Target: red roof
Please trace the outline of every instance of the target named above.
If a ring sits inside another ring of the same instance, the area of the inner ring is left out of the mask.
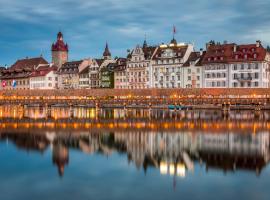
[[[44,65],[45,66],[40,66],[39,68],[35,70],[31,73],[30,77],[36,77],[45,76],[52,71],[55,71],[56,72],[58,68],[56,66]]]
[[[42,57],[38,57],[36,58],[29,58],[18,60],[10,67],[10,70],[27,69],[33,70],[34,69],[40,65],[41,64],[48,64],[48,62]]]
[[[68,51],[68,46],[67,42],[66,45],[63,40],[63,35],[60,31],[57,36],[57,40],[56,43],[53,43],[52,46],[51,50],[54,51]]]
[[[203,60],[203,64],[220,63],[244,62],[248,62],[263,61],[265,60],[266,52],[267,52],[265,48],[260,44],[259,45],[255,44],[251,44],[239,45],[233,43],[231,44],[213,44],[209,46],[207,50]]]

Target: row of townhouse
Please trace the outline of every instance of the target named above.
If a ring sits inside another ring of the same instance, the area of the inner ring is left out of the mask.
[[[253,44],[238,45],[234,43],[216,43],[212,41],[206,44],[206,50],[195,51],[194,45],[185,43],[179,43],[173,38],[169,44],[163,44],[155,46],[149,46],[145,40],[142,46],[138,45],[131,51],[128,50],[128,54],[126,58],[117,58],[113,59],[107,43],[106,44],[102,57],[97,59],[89,58],[76,61],[68,61],[68,55],[69,49],[68,44],[64,43],[63,35],[60,31],[57,36],[57,41],[53,43],[51,48],[52,54],[52,63],[48,63],[43,57],[22,59],[17,61],[9,68],[1,68],[1,89],[76,89],[83,88],[87,89],[94,88],[135,89],[156,88],[247,88],[249,87],[266,88],[270,87],[270,54],[262,45],[260,40]]]

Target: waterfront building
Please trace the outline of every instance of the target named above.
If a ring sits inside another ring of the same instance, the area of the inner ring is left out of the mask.
[[[63,38],[63,35],[60,31],[57,35],[57,40],[54,44],[53,42],[51,49],[52,53],[52,63],[58,67],[59,68],[65,63],[68,61],[68,54],[69,48],[68,50],[68,46],[67,42],[65,45]]]
[[[244,88],[266,88],[270,87],[269,76],[269,65],[270,57],[269,53],[262,45],[260,41],[258,41],[254,44],[250,44],[238,45],[234,43],[228,44],[226,43],[222,44],[218,43],[216,44],[213,42],[207,44],[206,53],[202,62],[204,70],[203,79],[203,88]]]
[[[67,62],[62,65],[58,71],[58,85],[60,89],[78,89],[79,87],[79,73],[89,66],[91,62],[91,60],[89,59],[85,59],[83,60]]]
[[[183,88],[201,88],[202,86],[202,75],[203,73],[202,60],[205,53],[201,50],[200,52],[192,52],[189,57],[187,61],[183,64],[182,71]]]
[[[38,57],[34,58],[28,58],[17,60],[11,67],[6,69],[2,71],[2,75],[1,79],[2,83],[1,85],[2,89],[6,90],[15,89],[30,89],[30,77],[33,71],[34,71],[40,67],[49,65],[48,64],[48,62],[42,57]]]
[[[31,73],[30,78],[30,89],[57,89],[58,87],[58,79],[57,70],[57,66],[56,66],[52,64],[47,64],[49,65],[44,65],[40,66]]]
[[[153,55],[152,59],[153,61],[151,66],[152,68],[151,72],[152,77],[151,78],[152,80],[151,87],[156,88],[182,88],[184,83],[182,71],[183,64],[187,61],[189,57],[191,52],[193,52],[194,48],[192,44],[181,43],[177,43],[177,42],[173,37],[170,44],[166,45],[164,44],[160,45]]]
[[[106,65],[104,65],[100,70],[100,88],[114,88],[114,69],[116,65],[116,62],[111,60],[110,62],[105,62],[105,61],[103,62],[108,64]]]
[[[143,46],[141,47],[138,45],[134,48],[128,56],[127,67],[126,71],[127,77],[127,88],[132,89],[141,89],[150,88],[150,81],[151,73],[150,69],[151,61],[152,56],[157,49],[157,47],[153,46],[148,46],[146,41],[145,39]]]
[[[110,51],[108,45],[108,43],[107,42],[103,53],[103,58],[102,56],[103,61],[99,68],[99,87],[102,88],[114,88],[114,69],[116,65],[116,60],[112,59]]]
[[[114,88],[117,89],[125,89],[129,88],[126,86],[128,85],[126,68],[127,64],[127,59],[125,58],[118,58],[116,62],[116,66],[114,68]]]
[[[89,70],[89,87],[92,88],[99,88],[100,86],[100,69],[102,65],[102,64],[104,61],[104,59],[92,59],[94,60],[90,63]]]

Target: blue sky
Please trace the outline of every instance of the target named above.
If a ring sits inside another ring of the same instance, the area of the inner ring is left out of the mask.
[[[0,65],[11,64],[20,58],[38,56],[42,54],[49,61],[51,61],[50,51],[51,43],[56,39],[56,35],[59,30],[63,32],[65,41],[70,45],[70,60],[73,60],[90,57],[100,57],[104,48],[105,42],[108,41],[113,56],[125,56],[127,50],[143,42],[145,33],[147,36],[148,43],[153,44],[168,43],[172,37],[172,28],[174,24],[177,29],[177,33],[176,37],[179,42],[194,42],[196,49],[204,47],[206,42],[212,39],[222,42],[226,40],[230,42],[245,43],[251,43],[259,39],[266,45],[270,44],[270,0],[228,0],[224,1],[216,0],[124,0],[48,0],[44,1],[38,0],[0,0]]]

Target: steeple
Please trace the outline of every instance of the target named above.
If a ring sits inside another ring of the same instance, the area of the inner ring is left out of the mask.
[[[105,49],[103,55],[103,59],[111,59],[111,55],[108,45],[107,41],[106,44]]]
[[[177,42],[175,38],[176,31],[176,27],[174,25],[173,27],[173,39],[171,40],[171,44],[177,45]]]
[[[143,49],[147,48],[148,44],[147,46],[146,36],[145,34],[145,37],[143,45]]]

